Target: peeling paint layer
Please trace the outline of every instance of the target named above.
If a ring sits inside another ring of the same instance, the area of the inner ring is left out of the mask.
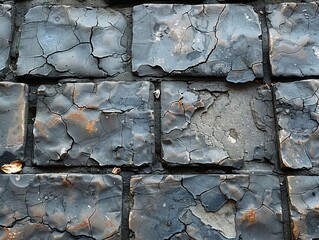
[[[154,176],[134,176],[131,180],[131,193],[133,197],[134,204],[130,213],[129,226],[132,232],[132,239],[197,239],[261,239],[283,239],[283,233],[281,201],[279,182],[276,176],[220,175],[198,175],[194,176],[182,175],[170,176],[158,175]]]
[[[117,166],[128,165],[139,166],[152,163],[153,157],[154,138],[153,121],[153,94],[149,94],[154,90],[150,82],[102,82],[100,83],[69,83],[56,86],[41,86],[38,90],[38,98],[37,113],[34,125],[35,148],[34,155],[34,163],[38,165],[55,165],[78,166],[96,165],[105,166]]]
[[[7,66],[9,58],[11,40],[12,36],[13,23],[12,22],[12,9],[11,5],[5,4],[0,4],[0,56],[0,76],[2,75]]]
[[[288,182],[288,193],[289,199],[293,239],[298,239],[302,240],[311,239],[318,239],[319,237],[319,177],[315,176],[287,176]]]
[[[276,108],[277,121],[279,128],[278,138],[279,136],[281,163],[283,167],[296,169],[300,169],[304,168],[309,169],[314,168],[318,168],[319,164],[319,153],[318,151],[319,135],[318,125],[319,117],[318,101],[319,97],[318,93],[319,85],[318,80],[304,80],[288,83],[279,83],[275,84]]]
[[[319,75],[319,56],[318,52],[319,40],[318,29],[319,31],[318,4],[313,2],[311,3],[284,3],[276,5],[271,5],[267,6],[269,34],[270,60],[272,72],[273,76],[285,76],[289,77],[296,76],[301,77]]]
[[[114,76],[125,71],[125,66],[128,59],[127,52],[127,43],[122,40],[127,24],[125,17],[120,13],[111,9],[93,8],[78,8],[62,5],[56,5],[52,6],[37,6],[29,10],[25,17],[25,20],[22,26],[21,38],[19,48],[19,56],[17,64],[17,76],[30,75],[35,75],[53,77],[67,76],[90,77]]]
[[[45,174],[33,175],[26,174],[22,175],[0,175],[0,197],[1,206],[0,215],[0,239],[92,239],[120,239],[120,234],[119,230],[121,221],[122,185],[122,180],[120,176],[102,175],[60,174]]]
[[[271,91],[263,86],[252,84],[248,86],[235,88],[234,86],[226,83],[220,83],[196,82],[191,83],[181,82],[162,82],[161,103],[162,144],[163,158],[166,163],[175,165],[196,164],[206,164],[226,166],[240,168],[244,161],[249,161],[256,160],[269,162],[274,162],[276,158],[275,137],[274,122]]]
[[[28,87],[26,84],[6,82],[0,82],[0,145],[0,156],[9,153],[15,155],[16,158],[22,160],[24,156],[24,150],[26,134],[27,114],[28,91]]]
[[[247,82],[263,76],[262,63],[262,47],[260,38],[261,34],[261,29],[258,16],[250,6],[230,4],[192,5],[166,4],[146,4],[133,7],[132,70],[142,76],[150,75],[175,74],[206,76],[227,77],[228,81],[237,83],[242,82]]]

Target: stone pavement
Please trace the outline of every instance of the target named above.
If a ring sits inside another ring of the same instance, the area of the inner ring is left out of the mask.
[[[12,174],[0,172],[0,239],[147,239],[218,239],[250,240],[255,239],[319,239],[319,16],[317,3],[303,2],[278,3],[274,0],[246,1],[242,4],[229,1],[157,1],[149,4],[142,1],[58,0],[0,1],[0,166],[11,167],[18,161],[23,163],[22,169]]]

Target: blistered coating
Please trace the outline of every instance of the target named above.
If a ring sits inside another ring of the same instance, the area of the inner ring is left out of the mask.
[[[62,5],[55,5],[53,6],[38,6],[31,8],[25,17],[25,20],[22,26],[21,38],[19,48],[19,56],[17,64],[17,75],[38,75],[52,77],[68,76],[91,77],[113,76],[125,71],[126,60],[128,59],[126,42],[122,40],[127,24],[126,19],[123,14],[112,9],[78,8]]]
[[[283,167],[297,169],[307,168],[305,169],[317,168],[319,165],[318,142],[319,142],[318,119],[318,101],[319,97],[318,93],[319,85],[318,80],[304,80],[288,83],[279,83],[275,84],[276,108],[277,121],[279,128],[278,138],[279,137],[281,163]]]
[[[9,153],[14,155],[18,159],[22,160],[24,157],[24,149],[26,137],[28,97],[28,87],[26,84],[18,83],[4,82],[0,82],[0,134],[0,156]]]
[[[13,22],[12,13],[12,6],[7,4],[0,4],[0,56],[0,75],[2,75],[7,67],[9,59],[10,50],[10,46],[11,42],[13,25],[12,20]]]
[[[154,175],[152,176],[134,176],[131,180],[131,192],[134,203],[130,213],[129,226],[132,232],[132,239],[239,239],[283,239],[283,232],[280,194],[278,178],[274,176],[222,175],[198,175],[194,176],[182,175]]]
[[[240,168],[244,161],[258,160],[265,161],[274,161],[276,158],[275,149],[275,139],[274,122],[271,91],[260,86],[254,84],[240,88],[236,88],[232,85],[225,83],[194,82],[190,83],[182,82],[162,82],[161,93],[161,104],[162,144],[163,158],[166,163],[175,165],[200,164],[206,164],[228,166]]]
[[[41,86],[38,90],[38,99],[37,112],[34,127],[35,148],[34,155],[34,162],[38,165],[56,165],[81,166],[86,165],[115,166],[130,165],[139,166],[151,163],[153,158],[154,137],[153,132],[153,88],[150,82],[102,82],[100,83],[68,83],[57,86]]]
[[[258,16],[254,11],[252,7],[243,5],[224,4],[190,5],[168,4],[146,4],[133,7],[133,30],[132,53],[132,70],[142,76],[149,75],[178,74],[204,76],[218,76],[227,77],[228,81],[237,83],[240,82],[247,82],[263,76],[262,65],[262,47],[260,38],[261,30]]]
[[[270,59],[272,74],[276,76],[287,76],[289,77],[296,76],[300,77],[318,75],[319,73],[319,37],[317,33],[319,29],[318,7],[317,3],[311,2],[313,3],[285,3],[267,6],[269,35]]]
[[[25,174],[23,175],[0,175],[1,208],[0,225],[0,239],[112,239],[120,239],[120,234],[119,230],[121,222],[122,184],[121,176],[107,175],[58,174],[45,174],[33,175]]]

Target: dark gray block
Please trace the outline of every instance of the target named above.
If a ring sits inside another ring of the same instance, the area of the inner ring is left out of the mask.
[[[52,77],[69,76],[75,76],[79,77],[88,76],[98,77],[105,76],[113,76],[125,71],[125,63],[127,60],[127,46],[123,36],[127,25],[125,17],[120,13],[110,9],[78,8],[67,6],[54,5],[56,6],[37,6],[29,10],[25,17],[25,20],[22,26],[21,38],[19,48],[19,58],[17,64],[17,75],[21,76],[29,74]]]
[[[262,47],[260,38],[261,34],[261,30],[258,16],[251,6],[240,5],[206,4],[208,5],[148,4],[133,7],[132,70],[142,76],[148,75],[177,74],[205,76],[227,77],[228,81],[237,83],[240,82],[247,82],[263,76],[262,63]]]
[[[133,197],[134,204],[130,213],[129,226],[133,233],[132,239],[222,239],[279,239],[283,239],[283,232],[280,187],[277,177],[273,176],[222,175],[168,176],[157,175],[155,176],[134,176],[131,180],[131,193]]]
[[[153,158],[153,103],[152,84],[148,82],[103,82],[99,83],[69,83],[56,86],[41,86],[38,90],[38,98],[37,113],[34,126],[35,148],[34,163],[38,165],[64,165],[69,166],[98,165],[103,166],[107,165],[116,166],[129,165],[138,166],[151,163]]]
[[[200,164],[206,164],[226,166],[240,168],[244,161],[261,160],[265,160],[273,162],[276,158],[275,137],[272,97],[271,91],[265,87],[254,84],[250,84],[246,86],[235,86],[230,84],[217,82],[213,83],[203,82],[190,83],[182,82],[162,82],[161,100],[162,148],[164,161],[169,164],[175,165]]]
[[[18,159],[22,160],[24,156],[24,150],[26,135],[28,95],[28,87],[26,84],[6,82],[0,82],[0,146],[0,156],[8,154],[12,154]]]
[[[319,158],[318,145],[319,141],[318,120],[318,96],[319,80],[304,80],[288,83],[279,83],[275,84],[276,108],[277,122],[279,127],[279,131],[278,135],[279,139],[281,163],[283,167],[296,169],[300,169],[304,168],[309,169],[314,168],[318,168],[319,164]]]
[[[267,13],[269,32],[270,60],[273,76],[284,76],[288,77],[295,76],[301,77],[308,76],[319,75],[319,37],[318,32],[319,28],[318,5],[315,3],[284,3],[277,5],[269,5],[267,8]]]
[[[290,214],[292,227],[293,239],[299,239],[303,240],[308,239],[319,239],[319,177],[315,176],[288,176],[288,191],[290,210]]]
[[[9,58],[10,50],[10,46],[11,42],[13,25],[12,20],[12,9],[11,5],[5,4],[0,4],[0,56],[0,76],[2,75],[7,66]]]
[[[0,239],[16,239],[18,240],[31,239],[120,239],[120,234],[119,230],[121,222],[122,186],[122,180],[120,176],[108,175],[55,174],[47,174],[33,175],[26,174],[22,175],[0,175],[0,191],[1,195],[0,200],[1,204],[0,217]]]

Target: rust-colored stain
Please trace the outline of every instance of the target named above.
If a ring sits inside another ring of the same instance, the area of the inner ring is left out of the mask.
[[[299,234],[299,230],[297,222],[293,221],[292,222],[292,227],[293,239],[298,239]]]
[[[88,229],[86,228],[90,229],[90,225],[88,221],[88,220],[84,221],[79,223],[80,224],[72,225],[68,225],[68,230],[75,231],[86,229]]]
[[[253,209],[249,209],[251,210],[246,211],[242,219],[243,221],[247,221],[249,224],[250,225],[254,224],[256,220],[256,211]]]
[[[43,138],[48,138],[49,136],[47,132],[47,127],[42,122],[36,121],[35,120],[34,126],[35,128]]]
[[[84,127],[86,131],[91,134],[97,132],[98,130],[99,129],[95,128],[96,122],[99,120],[90,120],[82,113],[84,109],[81,109],[77,112],[71,113],[66,116],[67,119],[70,119],[76,122],[80,123],[81,126],[82,124],[83,129]]]

